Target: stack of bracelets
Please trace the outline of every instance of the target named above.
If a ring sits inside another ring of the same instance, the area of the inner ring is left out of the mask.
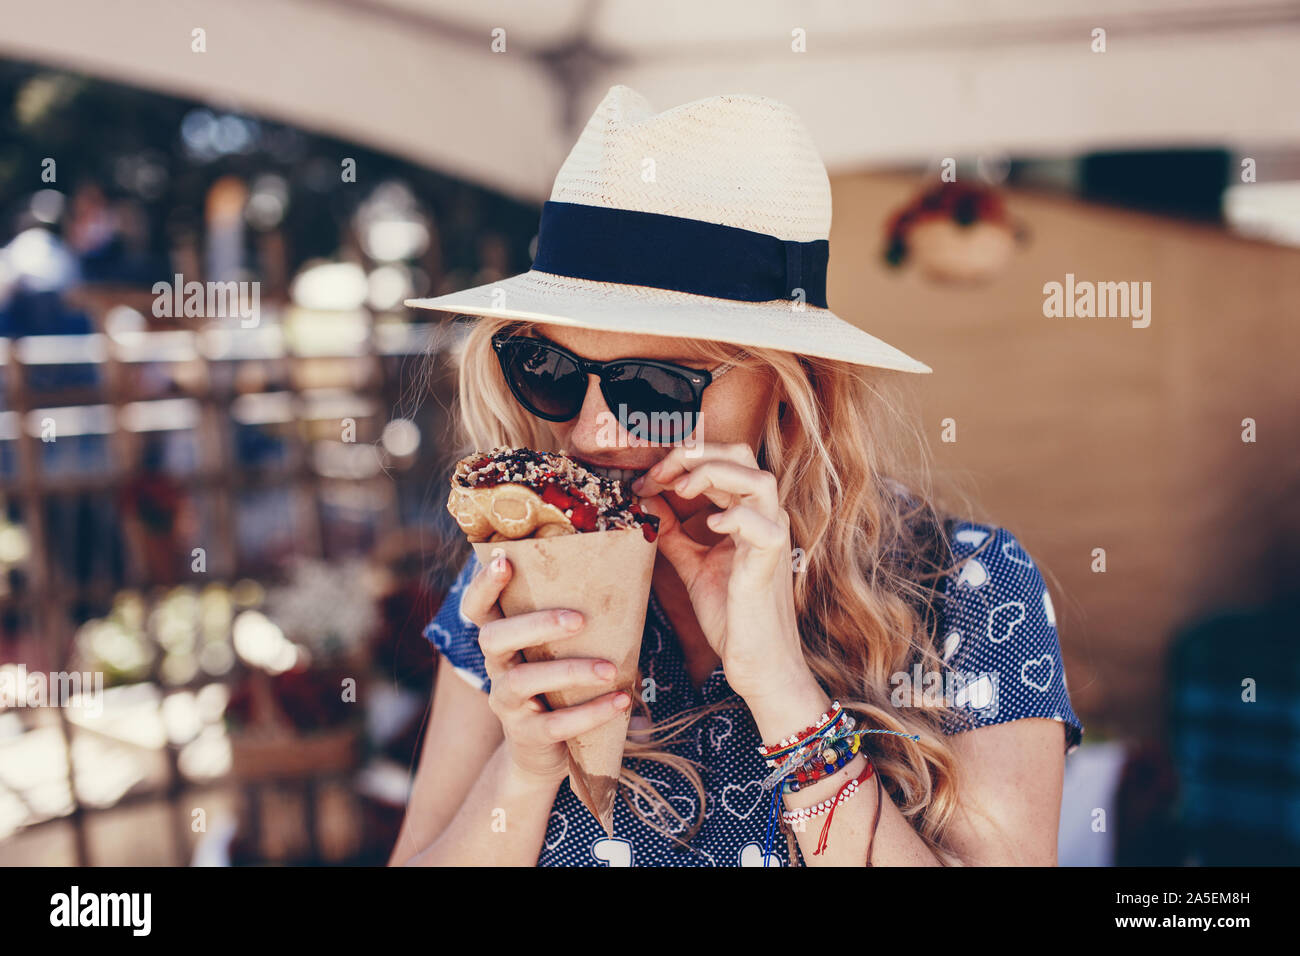
[[[859,776],[843,785],[835,795],[811,807],[782,811],[779,816],[782,831],[786,836],[792,865],[796,860],[796,843],[792,830],[793,826],[826,813],[826,818],[814,856],[825,851],[831,821],[836,808],[854,795],[862,784],[874,775],[874,765],[861,745],[861,738],[866,731],[854,731],[856,720],[844,711],[837,699],[813,724],[773,745],[761,745],[757,750],[774,772],[763,781],[763,789],[773,791],[764,852],[764,865],[768,866],[768,855],[771,850],[773,820],[777,814],[777,803],[783,793],[795,792],[830,777],[842,769],[860,752],[866,759],[866,767]],[[879,821],[880,807],[879,802],[876,809],[876,826]],[[870,841],[867,860],[870,866]],[[877,776],[878,792],[882,788]]]

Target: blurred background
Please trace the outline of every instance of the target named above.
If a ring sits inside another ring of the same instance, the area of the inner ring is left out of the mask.
[[[1300,346],[1300,3],[1199,0],[891,4],[594,0],[458,4],[442,0],[44,2],[9,11],[0,41],[0,676],[70,671],[104,674],[102,710],[0,704],[0,865],[199,865],[384,863],[399,827],[436,663],[420,633],[469,551],[444,511],[458,326],[403,309],[403,298],[449,292],[528,269],[541,202],[583,122],[612,83],[630,84],[660,109],[723,92],[756,92],[789,102],[804,118],[831,171],[834,209],[828,296],[834,310],[935,368],[912,388],[944,482],[973,491],[985,516],[1017,533],[1049,580],[1084,745],[1068,757],[1059,854],[1063,865],[1300,863],[1300,413],[1296,368]],[[1145,317],[1048,317],[1046,283],[1150,282]],[[257,283],[257,321],[165,306],[178,273],[184,281]],[[356,679],[355,705],[338,699],[345,678]]]

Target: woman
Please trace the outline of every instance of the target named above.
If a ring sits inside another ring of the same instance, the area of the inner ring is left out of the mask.
[[[923,442],[889,393],[895,372],[929,372],[928,367],[833,315],[824,302],[831,200],[825,170],[798,118],[781,103],[755,96],[716,96],[657,114],[627,87],[613,87],[589,121],[544,206],[533,269],[520,277],[413,305],[480,316],[463,343],[459,396],[467,449],[505,445],[562,451],[633,486],[661,527],[640,663],[645,693],[602,693],[587,704],[548,712],[541,696],[562,689],[608,687],[609,661],[521,662],[520,648],[561,640],[585,625],[555,609],[503,618],[496,599],[513,571],[502,555],[484,569],[471,559],[426,634],[451,665],[440,668],[426,740],[393,864],[644,865],[871,865],[1054,864],[1065,752],[1082,738],[1066,689],[1051,602],[1033,561],[1008,531],[941,514],[929,492]],[[634,708],[612,836],[606,835],[568,787],[565,742],[629,708]],[[797,772],[798,790],[765,787]]]

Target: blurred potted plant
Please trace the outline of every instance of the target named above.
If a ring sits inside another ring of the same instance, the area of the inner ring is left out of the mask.
[[[357,560],[332,564],[306,560],[295,565],[286,584],[269,592],[263,611],[245,610],[235,621],[233,638],[236,652],[246,665],[244,678],[235,686],[226,712],[231,733],[233,774],[244,779],[301,775],[345,770],[355,765],[364,720],[361,686],[368,664],[367,643],[380,619],[373,600],[370,570],[365,562]]]

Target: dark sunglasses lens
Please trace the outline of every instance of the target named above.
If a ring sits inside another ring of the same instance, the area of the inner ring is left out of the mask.
[[[694,389],[683,376],[658,367],[629,363],[610,368],[604,383],[604,393],[607,403],[625,429],[636,438],[665,444],[680,441],[694,431],[697,415]]]
[[[504,342],[500,350],[503,372],[512,391],[524,406],[541,417],[557,421],[566,421],[576,416],[581,408],[586,389],[586,380],[573,361],[545,346],[520,339]]]

